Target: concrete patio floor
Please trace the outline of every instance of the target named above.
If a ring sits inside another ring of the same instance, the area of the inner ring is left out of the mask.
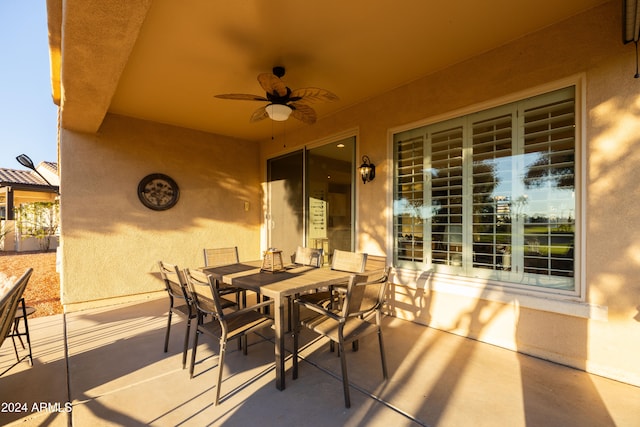
[[[581,426],[640,426],[640,388],[621,383],[388,316],[384,322],[385,345],[390,378],[383,382],[376,337],[371,336],[361,342],[359,351],[348,353],[352,408],[344,408],[339,358],[328,350],[327,342],[305,333],[299,379],[292,381],[290,357],[287,362],[287,388],[283,392],[275,389],[272,333],[251,337],[248,356],[244,356],[230,343],[225,363],[220,406],[213,406],[217,344],[203,337],[199,346],[195,377],[191,379],[181,365],[181,346],[185,323],[180,317],[173,322],[169,353],[162,352],[166,320],[167,300],[163,298],[136,303],[29,320],[35,361],[31,368],[26,360],[0,377],[0,425],[41,426],[215,426],[288,425],[311,426]],[[16,359],[9,339],[0,349],[0,372]]]

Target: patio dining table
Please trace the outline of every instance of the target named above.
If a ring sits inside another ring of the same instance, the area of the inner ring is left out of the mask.
[[[348,281],[352,273],[331,269],[327,267],[321,268],[306,266],[290,266],[281,272],[266,272],[261,270],[262,261],[252,261],[216,267],[202,267],[202,271],[213,276],[217,280],[229,285],[257,292],[274,300],[275,352],[276,386],[278,390],[285,390],[285,329],[284,312],[287,298],[307,291]]]

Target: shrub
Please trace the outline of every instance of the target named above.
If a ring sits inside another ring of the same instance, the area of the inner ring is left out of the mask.
[[[35,202],[22,204],[15,209],[15,218],[18,231],[22,237],[34,237],[40,240],[40,248],[47,251],[50,247],[51,237],[57,235],[59,231],[59,201],[52,202]]]

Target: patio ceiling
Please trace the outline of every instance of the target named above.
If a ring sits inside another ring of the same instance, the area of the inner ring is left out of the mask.
[[[48,0],[53,100],[62,107],[62,127],[83,132],[96,132],[108,112],[256,141],[268,139],[273,131],[271,121],[248,123],[252,112],[264,104],[217,99],[214,95],[224,93],[247,93],[264,95],[255,77],[277,65],[286,67],[287,72],[283,79],[291,89],[310,86],[328,89],[339,96],[339,102],[315,105],[319,120],[389,90],[504,44],[600,4],[607,0],[460,0],[439,2],[419,0],[324,0],[320,1],[274,0],[219,1],[215,0],[166,1]],[[285,126],[290,130],[307,125],[290,118]]]

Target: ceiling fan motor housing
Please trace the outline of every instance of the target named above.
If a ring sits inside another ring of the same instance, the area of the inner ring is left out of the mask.
[[[274,104],[286,104],[289,102],[293,101],[290,97],[292,90],[288,87],[286,87],[287,92],[284,96],[279,96],[276,92],[272,93],[266,92],[266,96],[269,101]]]
[[[278,78],[282,78],[285,74],[285,68],[282,66],[274,66],[272,70],[273,74],[277,76]]]

